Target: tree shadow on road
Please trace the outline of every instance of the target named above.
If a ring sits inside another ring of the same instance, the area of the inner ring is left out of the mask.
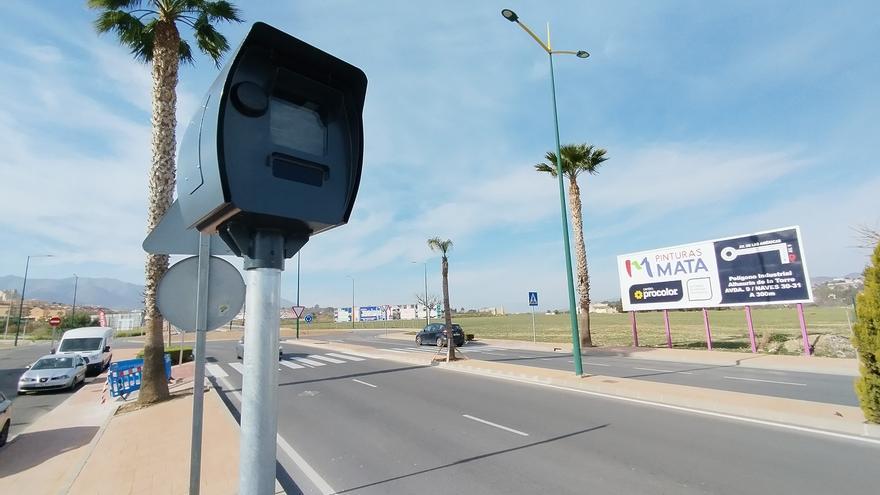
[[[587,433],[602,429],[611,425],[609,424],[601,425],[577,431],[514,447],[470,457],[442,465],[417,471],[375,482],[353,487],[335,492],[339,494],[351,492],[423,474],[448,468],[504,454],[529,448]]]
[[[19,435],[2,450],[3,461],[0,465],[0,479],[40,465],[52,458],[89,444],[99,430],[97,426],[88,427],[71,427],[25,433]]]

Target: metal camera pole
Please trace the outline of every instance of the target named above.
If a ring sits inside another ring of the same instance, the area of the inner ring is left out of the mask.
[[[248,315],[245,326],[244,352],[243,361],[244,365],[241,412],[240,478],[239,493],[255,495],[269,495],[274,493],[275,486],[277,419],[278,352],[280,325],[280,292],[281,276],[284,266],[284,237],[279,231],[257,230],[252,239],[253,257],[245,257],[244,266],[247,276],[246,304]]]

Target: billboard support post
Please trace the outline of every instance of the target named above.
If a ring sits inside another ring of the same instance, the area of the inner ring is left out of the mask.
[[[667,343],[667,347],[671,349],[672,347],[672,343],[670,326],[668,310],[664,308],[663,312],[664,318],[664,324]]]
[[[802,336],[803,341],[804,355],[807,356],[812,356],[812,349],[809,343],[809,339],[807,331],[802,302],[797,304],[797,309]]]
[[[633,346],[638,348],[639,344],[637,327],[636,316],[636,312],[630,310],[633,341]]]
[[[748,305],[745,306],[745,311],[748,329],[751,349],[752,353],[757,353],[757,348],[756,341],[751,312],[751,307]]]
[[[711,333],[708,312],[709,311],[705,308],[702,309],[706,336],[707,348],[709,351],[713,350]]]

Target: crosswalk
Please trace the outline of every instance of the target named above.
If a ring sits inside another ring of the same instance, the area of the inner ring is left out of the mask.
[[[357,362],[364,361],[368,358],[333,352],[324,354],[311,354],[304,356],[286,356],[279,360],[279,365],[291,370],[299,370],[322,367],[328,365],[342,365]],[[206,375],[210,377],[221,378],[230,376],[224,366],[219,363],[206,363],[205,368]],[[244,364],[240,361],[231,362],[224,364],[236,372],[243,375],[244,371]]]

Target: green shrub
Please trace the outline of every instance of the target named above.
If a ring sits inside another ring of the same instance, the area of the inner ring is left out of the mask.
[[[145,335],[145,329],[133,329],[135,330],[117,332],[115,335],[116,338],[120,338],[131,337],[141,336]]]
[[[165,348],[165,354],[169,354],[172,365],[177,365],[180,361],[180,353],[183,352],[183,362],[188,362],[194,359],[192,347],[186,347],[174,346]],[[137,354],[137,358],[143,359],[143,351],[141,351]]]
[[[859,399],[861,407],[867,420],[873,423],[880,423],[880,242],[873,251],[871,263],[865,270],[864,275],[865,283],[863,291],[859,294],[856,300],[856,323],[853,328],[853,343],[858,353],[860,364],[860,375],[855,384],[856,393]]]

